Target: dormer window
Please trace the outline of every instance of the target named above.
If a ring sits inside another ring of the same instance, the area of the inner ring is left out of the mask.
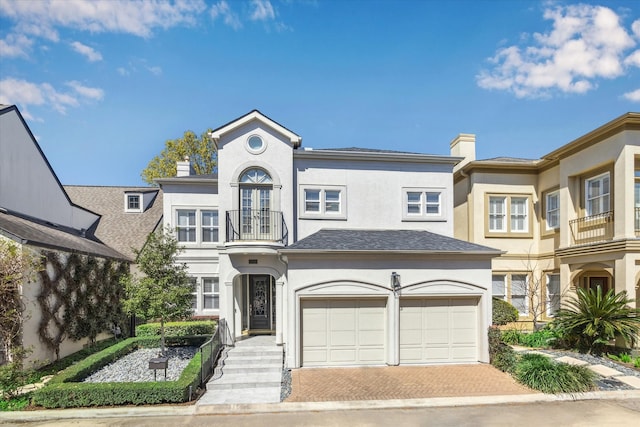
[[[142,212],[142,203],[140,194],[125,194],[125,212]]]

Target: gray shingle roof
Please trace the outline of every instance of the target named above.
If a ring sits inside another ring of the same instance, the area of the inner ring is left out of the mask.
[[[44,247],[63,250],[69,252],[77,252],[104,257],[119,259],[127,259],[124,255],[109,247],[88,237],[81,236],[78,231],[66,228],[60,228],[40,222],[36,220],[17,216],[11,213],[5,212],[0,212],[0,233],[13,238],[19,238],[25,243],[40,247]]]
[[[354,229],[323,229],[281,250],[285,252],[289,250],[330,251],[381,251],[446,253],[455,252],[500,254],[499,250],[422,230],[376,230]]]
[[[73,202],[94,212],[101,216],[93,233],[102,242],[125,255],[131,260],[135,259],[134,249],[140,250],[144,244],[148,235],[155,230],[161,220],[163,212],[162,192],[161,188],[139,187],[113,187],[91,186],[64,186],[65,190]],[[147,192],[157,191],[157,195],[145,212],[139,213],[129,213],[124,211],[124,192]]]
[[[327,148],[313,149],[313,151],[328,151],[349,152],[372,153],[376,153],[405,154],[421,154],[423,153],[410,152],[406,151],[402,151],[383,149],[364,148],[356,147],[347,147],[345,148]]]

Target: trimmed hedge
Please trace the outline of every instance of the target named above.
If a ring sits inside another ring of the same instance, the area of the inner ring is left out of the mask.
[[[194,392],[200,383],[200,352],[196,354],[185,368],[177,381],[113,383],[84,383],[79,381],[99,369],[138,348],[159,346],[160,337],[138,337],[125,340],[98,353],[92,355],[63,371],[50,380],[44,387],[34,392],[33,403],[46,408],[62,408],[92,406],[108,406],[132,404],[137,405],[167,403],[178,403],[188,401],[190,386]],[[190,336],[186,337],[166,337],[167,345],[201,345],[207,337],[199,336]]]
[[[490,364],[503,372],[512,373],[515,369],[517,362],[517,356],[514,350],[502,340],[502,332],[496,327],[490,327],[488,331],[489,350],[490,358]]]
[[[505,325],[512,322],[516,322],[519,318],[519,314],[517,309],[512,305],[508,302],[494,297],[492,300],[492,323],[495,325]]]
[[[192,321],[170,322],[165,323],[165,336],[184,336],[207,335],[211,335],[215,332],[216,322],[211,320],[206,320],[204,321]],[[150,323],[138,325],[136,328],[136,335],[140,337],[145,336],[153,336],[160,335],[160,322],[156,323]]]

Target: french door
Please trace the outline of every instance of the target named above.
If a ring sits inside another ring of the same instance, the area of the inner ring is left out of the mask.
[[[270,186],[249,185],[240,187],[241,211],[241,239],[250,240],[269,240],[271,233],[271,198],[272,190]]]

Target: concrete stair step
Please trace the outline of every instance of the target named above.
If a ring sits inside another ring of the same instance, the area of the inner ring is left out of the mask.
[[[281,362],[276,364],[256,364],[248,365],[236,364],[226,365],[221,369],[224,374],[236,373],[240,373],[245,372],[245,373],[254,372],[258,373],[263,372],[280,372],[281,374],[282,366]]]
[[[207,390],[217,390],[240,389],[254,388],[275,387],[281,387],[281,372],[247,373],[225,373],[223,368],[223,374],[220,378],[208,383],[207,386]]]
[[[282,355],[283,353],[282,348],[248,347],[240,348],[236,347],[229,350],[228,354],[241,355]]]
[[[275,403],[280,402],[280,397],[281,391],[280,386],[276,387],[267,387],[251,389],[230,389],[223,392],[207,392],[197,401],[196,406],[209,405],[232,404],[236,404]]]
[[[233,365],[241,364],[252,365],[252,364],[275,363],[282,364],[283,357],[282,355],[268,356],[241,356],[233,355],[229,354],[224,362],[225,365]]]

